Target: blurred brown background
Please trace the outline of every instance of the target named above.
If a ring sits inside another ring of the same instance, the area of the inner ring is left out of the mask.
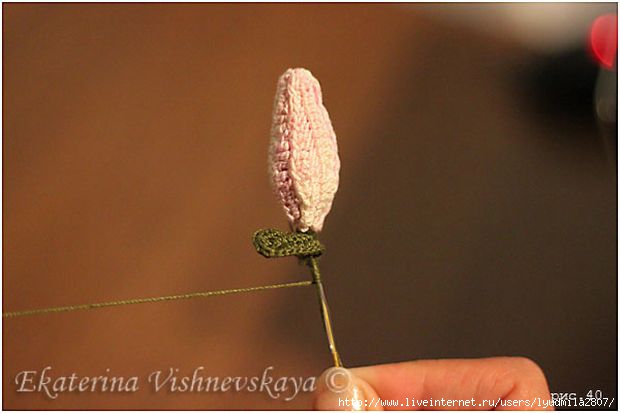
[[[606,397],[617,397],[616,164],[606,153],[595,119],[558,111],[552,115],[526,92],[526,74],[541,54],[502,32],[484,31],[440,17],[451,5],[367,5],[3,4],[3,311],[294,281],[310,277],[293,259],[267,261],[254,252],[249,236],[260,227],[286,228],[285,218],[271,194],[266,174],[266,151],[276,79],[287,67],[306,66],[318,77],[338,136],[342,163],[341,186],[322,238],[328,249],[322,265],[340,350],[348,366],[427,358],[521,355],[535,359],[547,373],[552,392],[585,392],[600,389]],[[175,366],[185,375],[204,365],[205,375],[254,376],[273,365],[275,376],[312,376],[329,366],[330,359],[313,289],[291,289],[236,296],[3,320],[3,407],[11,409],[122,409],[309,408],[311,397],[302,394],[289,403],[258,393],[165,394],[144,389],[134,394],[62,394],[52,402],[39,393],[15,393],[16,373],[52,366],[52,375],[138,375],[143,381],[150,372]],[[495,20],[489,9],[478,5],[477,17]]]

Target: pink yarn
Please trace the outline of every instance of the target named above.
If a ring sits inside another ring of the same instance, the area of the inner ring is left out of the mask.
[[[319,83],[308,70],[301,68],[287,70],[279,79],[275,99],[269,156],[269,171],[275,193],[281,202],[293,229],[305,232],[309,230],[316,232],[321,231],[326,216],[331,208],[334,196],[338,188],[340,164],[335,133],[323,102]]]

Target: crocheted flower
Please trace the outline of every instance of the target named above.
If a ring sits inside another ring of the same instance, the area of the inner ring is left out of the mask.
[[[293,228],[303,232],[310,230],[317,232],[321,231],[326,216],[331,208],[334,196],[338,188],[340,164],[335,133],[327,111],[322,102],[322,96],[319,83],[308,70],[301,68],[287,70],[279,79],[275,99],[269,156],[269,170],[274,190],[282,205]]]

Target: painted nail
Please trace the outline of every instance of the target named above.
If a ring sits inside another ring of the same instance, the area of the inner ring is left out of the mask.
[[[377,401],[377,395],[370,385],[353,374],[350,370],[339,367],[334,367],[325,371],[318,380],[314,404],[314,409],[319,410],[354,411],[377,410],[371,403],[373,399]]]

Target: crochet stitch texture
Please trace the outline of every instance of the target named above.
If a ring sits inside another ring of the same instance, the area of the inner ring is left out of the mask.
[[[317,232],[322,230],[325,218],[331,208],[334,196],[338,188],[340,164],[336,138],[328,113],[323,104],[321,89],[318,81],[308,70],[301,68],[287,70],[279,79],[275,98],[269,155],[269,171],[273,188],[284,209],[293,229],[303,232],[310,230]]]
[[[325,251],[325,247],[312,234],[296,232],[294,233],[285,233],[276,229],[263,229],[255,232],[253,236],[253,244],[258,253],[268,258],[291,256],[296,256],[301,258],[311,256],[319,256]]]

